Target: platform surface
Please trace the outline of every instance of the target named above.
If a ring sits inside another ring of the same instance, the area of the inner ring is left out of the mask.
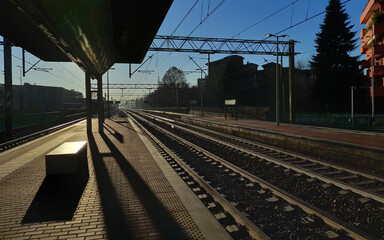
[[[228,235],[195,195],[166,162],[139,130],[132,125],[127,118],[113,118],[104,122],[104,134],[98,134],[97,120],[93,118],[93,132],[87,135],[85,121],[9,150],[0,154],[0,239],[189,239],[229,239]],[[76,182],[65,176],[45,176],[45,155],[63,143],[73,141],[88,141],[88,154],[89,178],[84,182]]]
[[[380,148],[384,148],[384,133],[354,130],[332,128],[303,125],[281,123],[277,126],[275,122],[271,122],[256,120],[243,120],[243,119],[236,121],[231,119],[227,119],[227,120],[222,117],[209,117],[191,116],[193,115],[185,116],[184,114],[183,118],[191,118],[199,120],[218,122],[220,123],[252,128],[290,134],[294,134],[294,135],[321,139],[354,144],[371,147]]]

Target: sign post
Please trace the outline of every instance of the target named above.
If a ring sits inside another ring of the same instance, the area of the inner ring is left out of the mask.
[[[228,106],[235,106],[235,112],[236,122],[238,118],[237,114],[237,110],[236,99],[231,99],[229,100],[225,100],[225,120],[227,119],[226,108]]]

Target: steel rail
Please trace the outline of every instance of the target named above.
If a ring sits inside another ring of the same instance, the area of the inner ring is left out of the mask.
[[[33,140],[37,138],[48,134],[59,130],[86,119],[87,118],[81,118],[62,124],[34,133],[15,139],[4,143],[0,144],[0,152],[2,152],[27,142],[28,141]]]
[[[225,211],[231,214],[232,217],[240,224],[246,227],[249,231],[250,236],[256,239],[266,239],[264,240],[271,239],[267,236],[256,226],[227,200],[220,194],[214,189],[193,170],[168,148],[132,117],[131,117],[136,124],[155,142],[170,156],[181,166],[183,167],[185,171],[193,177],[195,181],[199,183],[214,199],[217,202],[222,205]],[[137,115],[130,113],[138,118],[143,119]]]
[[[201,152],[212,159],[221,163],[221,164],[234,171],[253,182],[257,182],[264,188],[270,189],[272,193],[280,197],[286,201],[299,207],[305,212],[310,214],[314,214],[325,221],[328,225],[348,232],[351,237],[358,239],[373,239],[375,238],[357,228],[343,221],[304,201],[286,192],[258,177],[217,156],[198,146],[168,131],[148,121],[147,122],[151,125],[155,127],[163,132],[167,135],[192,147]]]
[[[235,144],[224,141],[205,134],[194,131],[190,129],[175,125],[181,123],[176,121],[172,120],[162,117],[155,116],[155,119],[159,119],[159,121],[168,122],[173,125],[183,130],[210,140],[218,142],[222,144],[230,147],[235,148],[246,153],[251,154],[255,156],[265,160],[306,175],[310,177],[315,178],[324,182],[329,183],[346,190],[350,190],[358,194],[368,198],[371,198],[379,202],[384,203],[384,197],[381,195],[359,186],[353,184],[347,183],[341,181],[336,178],[329,177],[302,167],[294,165],[294,164],[277,159],[264,154],[253,151]],[[377,180],[384,183],[384,179],[380,177],[371,175],[354,170],[333,165],[329,163],[325,163],[319,160],[312,159],[301,155],[289,152],[262,144],[252,142],[239,138],[229,135],[221,133],[219,134],[214,131],[196,127],[209,132],[239,141],[256,146],[258,146],[272,150],[283,154],[301,159],[315,163],[347,172],[353,174],[362,176],[368,178],[372,180]],[[147,116],[151,116],[149,113]],[[186,125],[188,124],[182,123]]]

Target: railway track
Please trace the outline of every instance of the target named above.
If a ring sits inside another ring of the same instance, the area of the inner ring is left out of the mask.
[[[295,170],[299,172],[307,174],[309,176],[313,176],[325,182],[335,184],[340,187],[350,190],[376,200],[380,202],[384,203],[384,179],[382,176],[374,175],[370,173],[359,171],[337,165],[317,159],[297,154],[263,144],[211,130],[206,129],[196,126],[192,126],[184,123],[171,120],[162,117],[160,120],[167,122],[172,125],[177,126],[184,130],[192,133],[197,132],[203,137],[209,139],[217,139],[231,147],[257,155],[258,157],[265,158],[275,163]],[[148,117],[153,117],[155,116],[144,114]]]
[[[297,197],[330,214],[370,234],[375,238],[382,239],[384,235],[384,208],[382,196],[379,196],[368,189],[364,189],[364,185],[357,181],[353,184],[340,182],[337,177],[332,179],[332,175],[322,175],[278,161],[274,156],[280,156],[284,154],[290,154],[283,151],[274,149],[270,156],[247,150],[239,146],[235,146],[231,143],[227,143],[222,140],[204,135],[193,130],[194,126],[188,126],[188,129],[178,127],[175,122],[165,123],[163,118],[158,124],[164,127],[178,135],[200,145],[205,149],[225,159],[273,184]],[[364,173],[359,173],[360,176],[369,177],[379,182],[380,177],[371,175]],[[362,179],[363,183],[369,181]]]
[[[58,125],[54,127],[50,128],[31,134],[6,142],[0,144],[0,153],[10,149],[16,147],[33,140],[46,135],[64,128],[79,122],[85,120],[85,118],[81,118],[62,124]]]
[[[187,185],[203,181],[203,186],[207,185],[211,188],[238,210],[234,217],[240,225],[246,226],[250,233],[260,231],[271,239],[371,239],[380,238],[377,232],[371,232],[366,228],[362,228],[353,223],[328,212],[301,198],[281,188],[270,179],[264,179],[248,167],[259,168],[255,162],[264,162],[269,168],[291,174],[295,178],[299,179],[305,175],[272,163],[268,163],[263,159],[248,153],[222,145],[211,143],[207,140],[203,141],[197,137],[182,136],[180,127],[159,122],[153,123],[153,120],[130,113],[146,130],[162,153],[166,152],[168,161],[171,165],[176,165],[178,171],[185,172],[193,171],[196,175],[193,177],[201,180],[187,181]],[[248,166],[239,164],[234,158],[249,159]],[[249,221],[259,230],[250,230],[249,226],[243,223]],[[322,186],[321,191],[327,192],[333,186]],[[303,180],[311,186],[316,179],[310,181],[306,178]],[[277,175],[282,181],[285,175]],[[238,221],[239,218],[245,218],[246,220]],[[211,194],[213,199],[218,198]],[[310,194],[315,192],[311,189]],[[302,189],[309,186],[303,186]],[[212,146],[211,150],[208,145]],[[187,170],[182,166],[186,166]],[[323,196],[315,196],[320,198]]]

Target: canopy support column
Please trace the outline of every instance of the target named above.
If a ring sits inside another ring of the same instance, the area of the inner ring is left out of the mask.
[[[99,133],[103,133],[104,114],[104,106],[102,88],[102,76],[103,75],[99,74],[96,76],[97,82],[97,96],[98,114],[98,125]]]
[[[85,75],[85,82],[86,100],[86,116],[87,132],[92,132],[92,112],[91,89],[91,77],[89,72],[86,72]]]

